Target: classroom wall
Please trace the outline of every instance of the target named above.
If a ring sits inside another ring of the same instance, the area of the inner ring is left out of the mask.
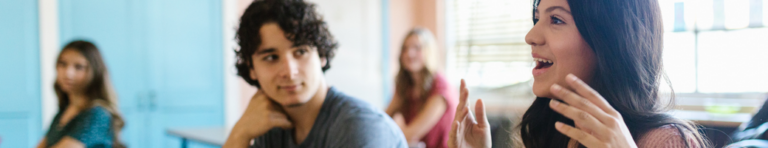
[[[435,35],[438,45],[437,55],[439,63],[437,64],[441,71],[444,70],[445,64],[445,2],[444,0],[389,0],[389,37],[389,70],[389,74],[393,82],[399,67],[399,59],[400,49],[407,33],[414,27],[421,27],[429,29]]]

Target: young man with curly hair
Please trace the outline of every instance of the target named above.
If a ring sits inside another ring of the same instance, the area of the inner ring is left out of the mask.
[[[228,148],[259,147],[308,148],[323,147],[407,147],[407,143],[402,133],[392,119],[380,110],[360,100],[348,96],[326,84],[323,73],[330,68],[330,62],[336,50],[337,44],[320,15],[316,13],[314,5],[300,0],[256,0],[246,10],[242,17],[237,34],[238,43],[241,48],[236,53],[238,59],[236,65],[239,75],[248,83],[260,89],[252,98],[245,112],[233,128],[224,146]]]

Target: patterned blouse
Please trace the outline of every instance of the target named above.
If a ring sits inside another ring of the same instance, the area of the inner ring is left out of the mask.
[[[68,136],[81,142],[88,148],[112,148],[114,135],[111,126],[111,114],[103,107],[96,106],[88,110],[82,111],[72,119],[64,126],[59,126],[62,113],[61,111],[57,114],[52,122],[46,135],[46,147],[50,147],[57,143],[66,136]]]

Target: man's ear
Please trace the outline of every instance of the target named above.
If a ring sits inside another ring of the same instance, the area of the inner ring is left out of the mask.
[[[251,68],[249,72],[250,78],[253,80],[257,80],[257,76],[255,71],[254,68]]]
[[[328,62],[327,58],[323,58],[325,57],[321,58],[320,57],[321,63],[321,67],[325,67],[328,63]]]

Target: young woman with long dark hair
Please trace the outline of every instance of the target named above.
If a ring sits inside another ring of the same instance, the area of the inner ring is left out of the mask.
[[[113,147],[118,148],[125,147],[119,140],[118,136],[122,127],[124,126],[124,122],[118,111],[117,98],[107,75],[107,68],[97,47],[92,43],[85,41],[73,41],[65,46],[60,53],[57,60],[56,69],[57,75],[54,87],[58,100],[59,111],[53,120],[47,133],[37,148],[48,147],[75,148],[91,148],[95,147],[102,148],[109,148]]]
[[[664,102],[659,96],[660,82],[664,76],[662,66],[662,23],[657,0],[535,0],[534,5],[534,26],[526,36],[525,40],[532,48],[532,55],[537,64],[532,72],[534,77],[533,91],[537,98],[523,116],[517,132],[526,148],[571,147],[707,147],[707,143],[691,122],[675,118],[665,113],[674,101]],[[452,147],[490,147],[490,133],[482,101],[478,100],[475,106],[475,114],[470,112],[466,102],[468,93],[462,81],[461,95],[449,142]]]

